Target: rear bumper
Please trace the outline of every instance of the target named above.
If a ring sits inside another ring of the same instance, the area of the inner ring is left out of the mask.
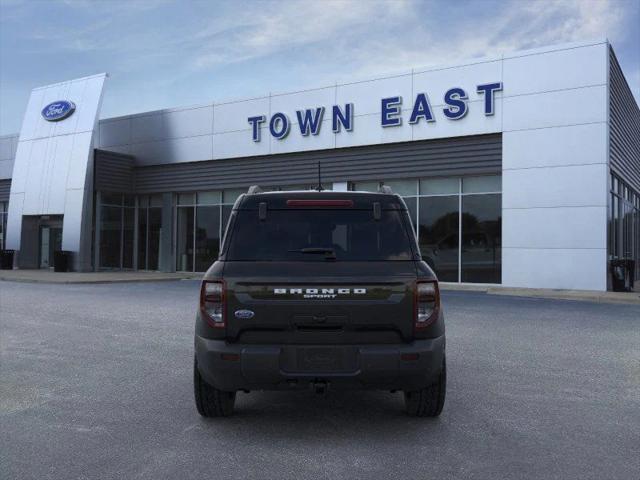
[[[252,345],[230,344],[222,340],[212,340],[195,336],[195,350],[200,373],[208,383],[221,390],[227,391],[246,390],[288,390],[309,388],[312,382],[326,382],[333,388],[357,388],[391,390],[417,390],[425,387],[435,381],[441,369],[445,348],[445,335],[433,339],[417,340],[411,343],[399,345]]]

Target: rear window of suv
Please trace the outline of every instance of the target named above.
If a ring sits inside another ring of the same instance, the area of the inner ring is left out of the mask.
[[[265,220],[260,221],[256,210],[236,210],[226,259],[234,261],[325,261],[329,260],[366,261],[406,261],[412,259],[411,242],[403,221],[406,211],[396,210],[382,210],[380,220],[374,220],[372,210],[341,210],[302,209],[298,210],[269,210]]]

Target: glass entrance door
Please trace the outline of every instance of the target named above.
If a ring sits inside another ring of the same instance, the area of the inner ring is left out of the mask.
[[[42,225],[40,228],[40,257],[39,268],[50,268],[53,264],[54,252],[61,250],[62,238],[62,228],[58,227],[54,227],[46,225]]]
[[[50,264],[50,258],[49,254],[50,246],[50,228],[47,226],[42,226],[40,229],[40,268],[49,268]]]

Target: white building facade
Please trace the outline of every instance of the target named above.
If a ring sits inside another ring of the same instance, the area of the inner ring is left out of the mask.
[[[403,196],[411,212],[422,253],[442,280],[467,283],[492,283],[518,287],[610,290],[612,260],[634,260],[637,276],[640,251],[640,112],[607,40],[544,48],[375,79],[262,97],[157,111],[98,120],[104,74],[37,89],[32,93],[20,134],[0,138],[0,207],[3,248],[16,250],[14,268],[48,267],[52,250],[72,250],[75,270],[130,269],[203,271],[215,260],[226,220],[234,199],[252,183],[275,189],[309,188],[317,184],[317,163],[321,163],[325,188],[370,190],[386,184]],[[53,122],[45,118],[45,108],[70,102],[76,109]]]

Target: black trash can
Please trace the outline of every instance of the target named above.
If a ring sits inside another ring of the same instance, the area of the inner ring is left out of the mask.
[[[2,249],[4,250],[0,250],[0,269],[5,270],[9,270],[13,269],[14,250]]]
[[[634,291],[635,281],[636,262],[632,259],[628,260],[627,259],[628,265],[627,264],[628,271],[628,291]]]
[[[635,265],[635,261],[632,259],[616,259],[610,261],[610,268],[612,279],[612,287],[613,291],[622,292],[627,292],[632,291],[634,287]]]
[[[71,256],[72,252],[60,250],[54,252],[54,272],[66,272],[70,271],[71,260]]]

